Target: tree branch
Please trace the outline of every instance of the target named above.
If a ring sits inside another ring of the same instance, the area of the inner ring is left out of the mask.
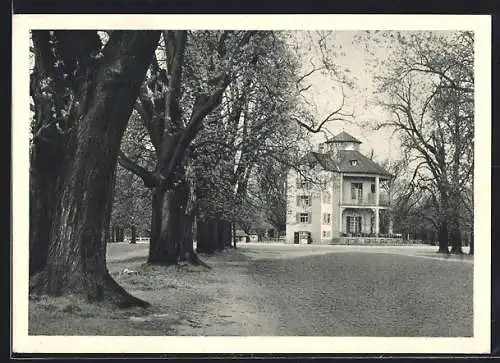
[[[157,183],[153,173],[147,170],[134,162],[126,156],[124,152],[120,150],[118,156],[118,163],[123,167],[136,175],[142,179],[146,187],[150,188],[155,187]]]

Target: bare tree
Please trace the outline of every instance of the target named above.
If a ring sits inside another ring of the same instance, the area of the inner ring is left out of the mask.
[[[439,251],[448,253],[448,246],[451,241],[452,253],[462,253],[461,244],[461,227],[458,209],[465,187],[469,188],[472,184],[473,156],[473,38],[470,32],[442,33],[396,33],[393,56],[387,61],[388,71],[379,77],[380,103],[392,114],[392,120],[381,123],[377,127],[390,127],[396,129],[401,137],[403,147],[412,155],[414,162],[414,174],[413,183],[428,193],[437,213]]]

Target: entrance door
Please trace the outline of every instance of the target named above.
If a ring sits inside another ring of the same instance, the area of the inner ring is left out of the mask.
[[[299,233],[299,244],[310,244],[312,240],[311,237],[311,233],[307,231],[302,231],[297,233]]]
[[[299,244],[299,232],[295,232],[294,235],[294,244]]]

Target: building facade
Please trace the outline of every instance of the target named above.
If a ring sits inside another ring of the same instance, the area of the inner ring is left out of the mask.
[[[378,237],[380,229],[380,214],[382,210],[390,208],[390,202],[386,191],[381,188],[382,184],[389,181],[392,176],[386,170],[359,151],[361,142],[346,132],[342,132],[324,143],[320,144],[317,152],[309,152],[304,159],[303,170],[291,170],[287,177],[287,213],[286,236],[287,243],[312,243],[325,244],[331,242],[333,238],[344,237],[370,236]]]

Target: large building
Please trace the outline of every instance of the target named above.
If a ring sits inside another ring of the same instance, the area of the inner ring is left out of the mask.
[[[286,236],[288,243],[329,243],[335,238],[347,236],[378,236],[380,229],[380,216],[381,210],[388,209],[390,204],[386,192],[381,188],[381,184],[390,180],[391,176],[385,169],[358,151],[362,142],[345,132],[342,132],[320,145],[317,152],[310,151],[304,158],[304,167],[301,171],[294,170],[290,171],[287,178],[287,213]]]

